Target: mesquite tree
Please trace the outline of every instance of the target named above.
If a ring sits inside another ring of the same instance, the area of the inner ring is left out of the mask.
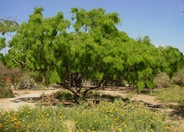
[[[73,8],[71,10],[72,16],[71,20],[66,20],[62,12],[58,12],[55,16],[48,18],[44,18],[42,12],[44,8],[35,8],[28,21],[21,24],[16,34],[10,42],[9,45],[10,49],[8,53],[5,57],[7,66],[12,67],[19,66],[21,69],[26,70],[37,71],[47,83],[57,82],[73,93],[77,97],[85,97],[86,93],[103,85],[106,81],[120,80],[124,79],[133,84],[137,87],[139,92],[143,87],[154,88],[153,79],[156,74],[164,71],[170,74],[175,71],[171,70],[174,68],[179,68],[181,65],[180,59],[184,57],[178,50],[171,48],[161,49],[163,48],[156,48],[151,42],[148,36],[135,40],[131,38],[123,31],[119,31],[116,25],[121,23],[117,13],[108,13],[102,8],[87,11],[83,9]],[[86,79],[98,82],[98,85],[82,90],[82,80]],[[173,59],[166,63],[168,55]],[[172,53],[177,58],[176,62],[172,57]],[[168,68],[172,69],[168,72]],[[68,30],[69,27],[73,30]]]

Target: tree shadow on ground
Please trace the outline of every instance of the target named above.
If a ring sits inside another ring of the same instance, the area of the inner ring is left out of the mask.
[[[18,103],[23,102],[32,103],[36,103],[41,100],[41,97],[20,97],[22,98],[18,98],[16,99],[11,101],[11,102]]]
[[[164,111],[168,113],[170,115],[168,116],[172,118],[174,117],[183,118],[184,120],[184,111],[182,110],[180,110],[179,106],[174,104],[153,104],[142,101],[138,101],[140,102],[147,106],[149,108],[151,108],[149,109],[155,112],[159,112],[161,111],[165,112]]]
[[[109,102],[114,102],[114,100],[119,100],[123,98],[120,96],[114,96],[106,94],[103,94],[103,95],[99,93],[90,93],[86,96],[85,100],[103,100]]]
[[[184,111],[179,110],[176,110],[172,111],[170,115],[172,117],[176,117],[174,116],[180,117],[184,119]]]
[[[95,93],[91,91],[91,92],[88,93],[85,97],[86,98],[83,98],[79,99],[79,101],[77,104],[73,95],[74,94],[72,94],[68,92],[65,93],[61,92],[57,92],[56,95],[56,99],[60,100],[59,101],[59,105],[61,105],[65,107],[71,107],[77,105],[79,105],[86,102],[86,103],[97,104],[101,103],[102,102],[114,102],[116,100],[121,100],[125,102],[129,101],[129,99],[125,98],[120,97],[122,96],[115,96],[104,94],[103,95],[100,93],[96,93],[95,91]]]
[[[103,87],[105,88],[101,90],[115,91],[117,91],[125,93],[132,92],[136,90],[136,89],[130,87],[122,86],[123,87],[115,86],[105,86],[107,87]],[[97,90],[99,90],[98,88]]]
[[[152,109],[153,110],[160,108],[164,108],[165,107],[161,104],[154,104],[146,102],[139,100],[141,101],[137,101],[143,103],[144,105]]]

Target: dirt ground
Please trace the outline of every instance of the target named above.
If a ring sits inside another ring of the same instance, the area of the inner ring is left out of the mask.
[[[46,94],[50,94],[54,92],[58,91],[58,89],[51,88],[47,90],[15,90],[13,91],[15,95],[15,97],[13,98],[6,98],[0,99],[0,109],[5,110],[11,109],[16,110],[20,107],[24,105],[28,105],[29,106],[34,107],[36,103],[36,100],[39,99],[40,95],[44,93]]]
[[[104,95],[119,96],[123,98],[131,98],[131,101],[139,101],[145,104],[150,108],[158,112],[163,112],[168,114],[170,118],[169,119],[170,121],[174,121],[175,122],[184,130],[184,116],[179,113],[178,114],[175,108],[174,110],[174,106],[178,105],[175,103],[166,103],[164,104],[158,101],[155,96],[146,95],[140,94],[134,94],[128,90],[127,89],[126,87],[117,87],[115,88],[106,88],[104,91],[100,90],[102,93]],[[29,106],[34,107],[36,103],[36,100],[38,100],[41,94],[46,93],[44,94],[49,94],[57,91],[61,89],[50,88],[47,90],[14,90],[15,97],[14,98],[10,98],[0,99],[0,109],[3,110],[7,110],[12,109],[16,110],[20,107],[24,105],[28,105]]]

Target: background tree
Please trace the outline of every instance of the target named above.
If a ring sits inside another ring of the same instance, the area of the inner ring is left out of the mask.
[[[163,58],[162,62],[161,71],[165,72],[171,79],[174,74],[175,73],[184,66],[183,63],[184,65],[184,61],[183,57],[184,59],[183,53],[176,48],[175,48],[171,46],[166,46],[168,47],[163,48],[165,47],[159,47],[160,52],[160,56],[164,57]]]
[[[2,34],[2,36],[6,35],[4,34],[8,32],[12,32],[16,31],[19,26],[19,25],[16,21],[12,20],[4,19],[0,19],[0,34]],[[5,37],[0,37],[0,51],[6,47],[6,41],[5,43],[6,39]],[[0,61],[4,60],[3,59],[3,55],[4,54],[0,53]]]

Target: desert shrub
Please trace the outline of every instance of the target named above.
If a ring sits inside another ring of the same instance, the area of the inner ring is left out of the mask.
[[[34,79],[36,77],[34,75],[36,74],[34,72],[30,72],[26,71],[28,72],[23,72],[23,73],[19,81],[18,88],[21,89],[29,89],[36,88],[37,85]]]
[[[184,113],[184,97],[182,100],[178,101],[178,110],[179,110]]]
[[[4,83],[0,85],[0,98],[5,98],[14,97],[13,91],[10,89],[11,85],[12,84],[8,82],[4,82]]]
[[[14,68],[10,70],[9,71],[9,75],[11,79],[11,82],[15,89],[18,85],[18,84],[20,81],[22,74],[22,70],[19,68]]]
[[[0,72],[0,77],[1,81],[0,79],[0,84],[4,83],[8,81],[11,83],[12,83],[12,85],[16,86],[20,80],[22,73],[22,71],[18,68],[8,69],[5,65],[1,64],[0,63],[0,68],[1,74]]]
[[[173,83],[179,85],[184,86],[184,68],[181,69],[173,76],[172,81]]]
[[[169,76],[165,73],[161,73],[157,74],[154,78],[154,86],[158,88],[161,88],[159,87],[164,88],[168,88],[171,84],[171,82]]]
[[[5,86],[5,87],[0,86],[0,98],[5,98],[14,97],[14,95],[11,89],[10,88]]]
[[[55,97],[56,98],[60,100],[61,102],[64,101],[71,101],[75,98],[74,97],[70,92],[66,91],[58,91],[54,93]]]
[[[0,72],[1,70],[0,75],[0,86],[3,87],[5,86],[6,82],[5,78],[9,75],[9,71],[4,65],[0,63]]]
[[[57,100],[56,99],[54,95],[54,93],[50,94],[44,94],[44,92],[41,96],[41,101],[42,105],[47,106],[52,106],[56,105]]]
[[[11,82],[9,81],[11,81],[9,77],[10,73],[10,72],[4,65],[0,63],[0,72],[1,70],[0,75],[0,98],[4,98],[13,97],[14,96],[12,90],[10,89],[11,85]]]
[[[181,95],[184,95],[184,88],[181,88],[180,99],[179,101],[178,99],[178,108],[181,112],[182,111],[183,114],[184,112],[184,96]]]
[[[35,81],[32,79],[28,80],[24,80],[19,83],[19,89],[31,89],[35,87],[36,85]]]
[[[5,80],[5,76],[0,75],[0,87],[4,87],[6,83]]]

